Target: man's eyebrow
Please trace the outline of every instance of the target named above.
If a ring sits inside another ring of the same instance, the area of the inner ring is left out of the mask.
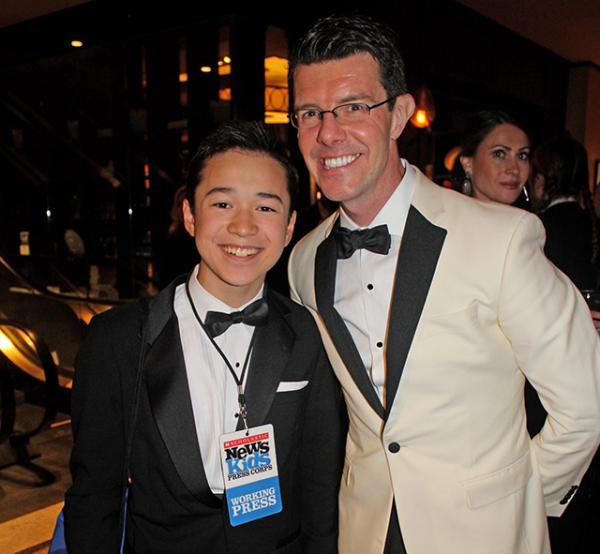
[[[257,195],[260,198],[271,199],[275,200],[281,204],[282,205],[284,205],[283,199],[278,195],[273,193],[262,192],[258,192]]]
[[[361,93],[353,93],[341,97],[339,101],[336,104],[336,106],[354,102],[361,102],[368,103],[374,100],[372,98],[370,95]],[[294,111],[298,111],[308,109],[322,109],[317,103],[313,102],[307,102],[294,107]]]

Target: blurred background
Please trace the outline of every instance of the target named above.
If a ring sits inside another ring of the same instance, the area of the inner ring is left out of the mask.
[[[310,4],[248,3],[148,3],[71,0],[3,0],[0,13],[0,254],[35,282],[59,292],[75,289],[95,297],[128,298],[153,293],[161,282],[161,253],[168,235],[170,206],[198,141],[218,123],[231,118],[265,119],[288,144],[302,166],[288,122],[287,59],[289,46],[319,15],[355,9],[385,20],[399,31],[411,91],[416,95],[421,111],[402,137],[402,154],[442,184],[449,169],[444,163],[470,113],[492,105],[511,110],[527,122],[534,142],[565,128],[588,149],[591,177],[600,154],[600,6],[594,2],[445,1],[344,3],[323,1],[318,8]],[[316,188],[304,173],[301,208],[315,202]]]
[[[600,149],[600,3],[591,1],[530,0],[398,1],[294,3],[254,2],[145,2],[77,0],[2,0],[0,8],[0,466],[0,519],[14,526],[0,529],[0,552],[34,552],[15,542],[14,528],[25,529],[22,518],[52,504],[53,510],[39,539],[30,538],[26,546],[45,542],[69,479],[67,465],[70,446],[69,395],[76,352],[91,316],[130,299],[154,295],[171,277],[184,252],[171,246],[172,237],[177,231],[177,191],[183,184],[188,163],[203,135],[228,119],[263,119],[288,144],[302,175],[300,210],[310,212],[320,195],[304,168],[288,118],[287,68],[289,47],[320,15],[356,11],[384,20],[399,32],[410,89],[417,101],[417,111],[399,142],[402,155],[442,186],[453,186],[450,177],[459,137],[469,116],[483,108],[500,107],[515,113],[527,126],[534,146],[565,129],[588,149],[591,193],[599,183]]]

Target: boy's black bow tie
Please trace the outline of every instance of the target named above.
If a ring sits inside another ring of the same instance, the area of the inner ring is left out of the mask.
[[[266,324],[268,316],[268,304],[265,298],[261,298],[252,303],[241,311],[236,311],[231,313],[227,313],[212,311],[207,312],[204,324],[210,335],[213,338],[222,334],[233,324],[242,323],[253,326],[260,326]]]

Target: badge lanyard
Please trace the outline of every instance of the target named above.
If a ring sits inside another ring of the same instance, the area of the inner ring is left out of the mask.
[[[197,321],[225,363],[237,386],[238,394],[239,416],[241,417],[247,434],[249,429],[247,419],[248,414],[244,391],[244,380],[253,346],[256,334],[256,329],[254,329],[246,355],[241,374],[239,378],[228,359],[209,332],[199,316],[190,293],[189,286],[189,281],[193,273],[191,273],[187,280],[186,278],[185,287],[186,293],[195,317]]]

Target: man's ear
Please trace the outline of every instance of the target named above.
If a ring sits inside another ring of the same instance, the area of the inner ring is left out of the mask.
[[[398,96],[395,101],[392,113],[392,124],[390,136],[393,140],[397,140],[400,136],[406,125],[413,114],[415,109],[415,101],[411,94],[407,93]]]
[[[459,158],[459,160],[463,169],[466,174],[471,174],[472,172],[472,157],[466,156],[462,156],[462,154]]]
[[[190,205],[189,200],[185,199],[182,204],[183,218],[184,226],[189,235],[193,237],[195,236],[195,217]]]
[[[292,238],[295,225],[297,216],[297,212],[294,210],[290,216],[287,227],[286,231],[285,242],[285,246],[287,246],[290,242]]]

